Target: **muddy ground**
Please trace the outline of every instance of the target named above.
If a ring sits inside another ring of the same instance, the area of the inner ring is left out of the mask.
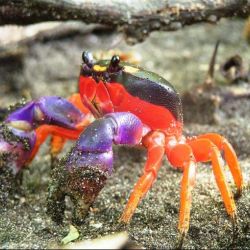
[[[171,168],[166,160],[152,189],[138,207],[131,223],[128,227],[121,226],[118,221],[133,186],[140,175],[145,159],[145,151],[120,147],[115,147],[115,161],[114,174],[100,194],[84,224],[78,228],[80,235],[80,239],[89,239],[120,231],[128,231],[131,239],[141,246],[148,248],[173,248],[178,246],[178,232],[177,227],[178,221],[180,181],[182,174]],[[67,36],[42,38],[32,41],[11,45],[1,44],[0,77],[0,106],[5,107],[20,101],[22,96],[27,99],[36,98],[42,95],[56,95],[67,96],[75,91],[82,51],[87,49],[96,52],[105,51],[121,39],[109,30],[96,30],[92,32],[80,30]],[[221,119],[220,123],[211,125],[205,124],[185,124],[185,134],[197,134],[209,131],[218,132],[228,137],[237,151],[245,180],[246,187],[241,197],[237,200],[238,216],[238,229],[233,231],[232,223],[226,213],[214,180],[210,165],[199,164],[196,187],[193,192],[193,198],[190,229],[183,246],[189,248],[248,248],[250,244],[250,196],[249,192],[250,180],[249,170],[250,166],[249,148],[250,128],[249,124],[250,116],[246,108],[245,115],[239,116],[233,115],[229,118]],[[242,37],[244,22],[239,20],[222,20],[217,26],[207,25],[194,26],[172,33],[155,33],[143,43],[132,47],[128,46],[122,41],[114,47],[126,52],[132,51],[141,58],[140,64],[149,70],[154,71],[162,75],[167,79],[182,93],[190,88],[203,82],[211,55],[216,41],[221,40],[216,67],[231,55],[240,54],[243,58],[246,64],[250,63],[250,47]],[[8,196],[6,204],[1,204],[0,231],[0,248],[49,248],[59,243],[68,232],[71,217],[69,201],[64,224],[60,226],[52,222],[46,214],[46,198],[49,179],[50,159],[47,144],[42,147],[34,161],[23,173],[23,181],[15,195]],[[224,85],[225,81],[217,70],[215,76],[217,83]],[[230,185],[235,191],[230,174],[227,170],[227,175]],[[6,39],[12,34],[5,30]],[[9,56],[10,51],[14,52],[13,57]],[[240,102],[236,108],[241,109]],[[65,151],[69,149],[69,144]]]

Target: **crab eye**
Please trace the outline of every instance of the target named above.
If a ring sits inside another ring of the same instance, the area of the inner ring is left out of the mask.
[[[115,67],[119,65],[120,61],[120,57],[118,55],[114,55],[111,59],[111,66]]]
[[[87,64],[88,66],[92,66],[93,64],[93,57],[91,53],[87,51],[84,51],[82,54],[82,58],[83,62]]]

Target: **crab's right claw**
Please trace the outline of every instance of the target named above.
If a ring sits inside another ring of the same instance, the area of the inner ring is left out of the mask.
[[[79,129],[83,126],[83,121],[86,121],[86,115],[83,113],[69,101],[63,98],[55,96],[46,96],[34,101],[32,101],[8,115],[1,127],[0,132],[0,154],[1,166],[7,166],[13,169],[14,173],[18,172],[25,164],[29,163],[37,151],[40,145],[46,138],[48,134],[56,133],[61,136],[65,137],[68,135],[76,139],[80,133]],[[36,136],[35,129],[42,125],[50,127],[45,131],[47,132]]]
[[[33,132],[28,133],[13,128],[9,128],[7,125],[3,124],[0,127],[0,169],[6,167],[10,168],[13,172],[15,174],[24,166],[30,155],[30,153],[35,143],[35,133]]]

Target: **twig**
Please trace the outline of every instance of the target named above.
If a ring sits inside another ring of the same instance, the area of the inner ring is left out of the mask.
[[[0,25],[7,24],[30,24],[44,21],[73,20],[80,20],[86,23],[97,23],[107,25],[123,32],[126,36],[127,42],[132,43],[143,41],[152,31],[159,30],[170,31],[179,29],[184,26],[202,22],[211,22],[215,23],[222,17],[232,17],[236,16],[243,17],[247,17],[250,13],[250,1],[246,0],[188,0],[111,0],[41,0],[0,0]]]

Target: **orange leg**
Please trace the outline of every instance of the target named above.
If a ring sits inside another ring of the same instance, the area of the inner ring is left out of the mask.
[[[146,194],[151,187],[153,183],[157,176],[157,173],[161,165],[162,159],[164,155],[165,151],[165,135],[160,132],[154,132],[151,133],[143,138],[143,145],[148,149],[147,157],[147,161],[144,168],[144,174],[140,178],[134,187],[124,211],[120,219],[123,222],[128,223],[133,215],[138,205],[141,200]]]
[[[54,134],[51,138],[50,147],[50,151],[52,158],[55,158],[61,151],[66,141],[66,139],[62,137],[55,135]]]
[[[41,145],[42,144],[43,144],[47,137],[52,134],[52,135],[56,135],[61,137],[73,140],[76,140],[79,136],[82,131],[80,130],[75,130],[65,129],[57,126],[51,125],[43,125],[36,129],[36,143],[32,151],[32,153],[28,162],[31,162],[36,154]]]
[[[178,228],[183,238],[187,232],[189,228],[190,217],[191,203],[191,193],[194,187],[195,183],[196,169],[196,165],[192,150],[190,146],[186,144],[178,144],[169,151],[167,155],[170,162],[173,166],[179,167],[183,169],[183,175],[181,183],[180,204],[179,223]]]
[[[206,134],[198,136],[199,140],[200,138],[204,138],[208,139],[214,144],[218,147],[218,149],[223,151],[225,156],[225,159],[228,165],[231,172],[236,186],[238,190],[238,194],[241,194],[243,187],[243,178],[242,174],[237,158],[236,154],[230,143],[223,137],[221,135],[212,133],[208,133],[210,134]]]
[[[83,104],[79,93],[76,93],[72,95],[68,98],[69,103],[70,102],[85,114],[90,113],[90,112],[87,107],[86,108]]]
[[[201,161],[205,162],[211,160],[214,174],[216,182],[220,191],[228,214],[234,219],[236,214],[236,208],[232,193],[226,181],[226,178],[221,165],[222,159],[219,151],[217,147],[209,140],[204,138],[205,139],[199,139],[188,142],[188,143],[191,147],[193,151],[196,161]]]

